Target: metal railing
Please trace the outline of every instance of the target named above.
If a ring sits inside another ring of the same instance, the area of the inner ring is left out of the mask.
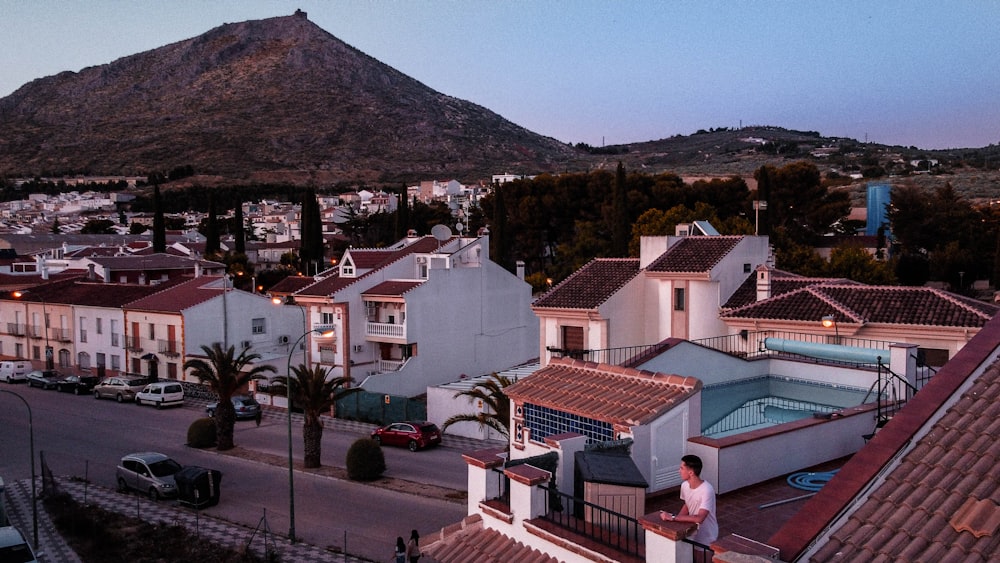
[[[555,357],[567,357],[586,361],[611,365],[625,365],[640,357],[648,351],[658,345],[642,345],[603,349],[573,349],[554,347],[550,346],[545,349]]]
[[[877,402],[876,428],[881,427],[917,393],[918,389],[903,377],[895,373],[885,364],[879,362],[878,369],[878,377],[869,390],[865,400],[866,403],[871,395],[875,395]]]
[[[637,519],[607,509],[601,506],[564,493],[544,485],[539,485],[540,489],[546,491],[546,510],[542,518],[562,528],[589,539],[601,545],[609,547],[631,556],[639,556],[644,545],[645,533]]]
[[[7,333],[12,335],[19,336],[24,336],[26,332],[26,325],[21,323],[7,323]]]
[[[767,349],[763,345],[766,339],[780,339],[819,344],[833,344],[852,347],[884,350],[888,350],[893,343],[886,341],[820,334],[768,330],[764,331],[742,331],[738,334],[706,338],[690,341],[696,344],[742,358],[783,357],[793,357],[816,361],[815,357]],[[859,362],[839,361],[823,359],[824,363],[855,365]]]
[[[67,328],[50,328],[50,338],[57,341],[64,342],[68,342],[72,341],[72,330]]]
[[[179,341],[175,340],[169,340],[161,339],[157,341],[158,345],[158,352],[170,356],[179,356]]]
[[[702,430],[702,434],[709,437],[754,427],[761,427],[774,425],[790,421],[785,418],[794,417],[806,418],[805,413],[812,417],[815,413],[830,413],[841,409],[838,407],[805,401],[794,400],[777,397],[768,397],[749,402],[730,412],[724,417]]]

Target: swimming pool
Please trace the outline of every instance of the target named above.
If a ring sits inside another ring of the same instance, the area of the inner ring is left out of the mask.
[[[717,438],[773,426],[812,416],[816,413],[828,413],[845,408],[875,401],[875,395],[868,397],[868,389],[770,375],[707,386],[702,389],[702,436]]]

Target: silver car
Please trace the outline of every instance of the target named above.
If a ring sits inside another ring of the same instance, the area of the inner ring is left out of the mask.
[[[175,498],[179,493],[173,476],[183,468],[179,463],[162,453],[150,452],[139,452],[123,456],[116,470],[116,478],[119,492],[125,492],[131,489],[148,495],[150,499],[155,500],[162,498]]]
[[[127,402],[134,402],[137,392],[141,391],[149,380],[114,376],[106,378],[93,388],[93,394],[96,399],[105,398],[114,398],[118,403]]]

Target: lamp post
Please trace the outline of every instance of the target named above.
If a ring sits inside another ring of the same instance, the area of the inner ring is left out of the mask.
[[[45,351],[44,349],[46,371],[54,369],[53,352],[49,342],[49,321],[47,313],[45,299],[36,294],[35,297],[42,303],[42,311],[43,317],[42,322],[43,330],[42,328],[45,344]],[[18,299],[29,293],[27,289],[13,292],[13,296]],[[26,309],[27,312],[27,304]]]
[[[34,549],[38,551],[38,529],[37,506],[36,481],[36,475],[34,457],[35,459],[34,449],[33,430],[32,411],[26,400],[20,394],[10,391],[0,389],[0,393],[8,393],[18,398],[25,406],[28,412],[29,428],[29,441],[31,469],[31,483],[32,511],[33,531]]]
[[[836,342],[838,345],[840,342],[839,332],[839,328],[836,321],[835,315],[826,315],[821,318],[822,326],[826,328],[831,328],[832,326],[835,330],[835,334]]]
[[[294,479],[293,445],[292,436],[292,407],[291,362],[292,354],[305,337],[312,333],[317,333],[324,334],[318,329],[312,329],[305,332],[297,339],[289,352],[286,367],[287,430],[288,438],[288,458],[289,480],[289,539],[291,543],[295,543]]]

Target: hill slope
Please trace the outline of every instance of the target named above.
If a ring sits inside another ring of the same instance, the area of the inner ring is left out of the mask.
[[[102,65],[35,80],[0,101],[0,174],[143,174],[191,164],[197,173],[249,179],[251,171],[270,171],[260,176],[279,181],[389,181],[442,175],[482,177],[495,172],[532,173],[549,170],[565,170],[579,152],[558,141],[532,133],[475,104],[441,94],[349,46],[298,14],[290,16],[222,25],[202,35]]]

